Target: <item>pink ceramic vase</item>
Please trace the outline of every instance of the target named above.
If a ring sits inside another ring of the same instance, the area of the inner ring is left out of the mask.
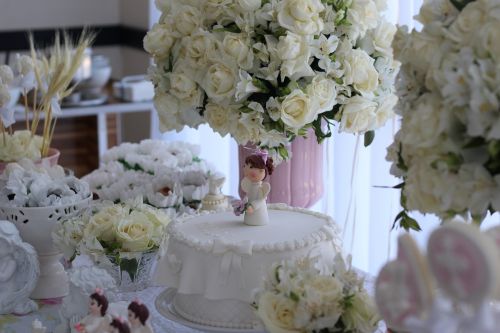
[[[307,208],[315,204],[323,196],[323,149],[322,145],[318,144],[314,133],[311,129],[306,139],[301,137],[296,138],[291,145],[292,158],[276,167],[272,175],[266,179],[271,185],[271,190],[267,200],[270,203],[285,203],[291,206]],[[244,147],[254,147],[248,144],[247,146],[239,146],[239,159],[240,181],[243,177],[243,169],[245,158],[252,152]],[[242,198],[245,195],[239,187],[239,193]]]
[[[54,148],[50,148],[48,152],[48,156],[44,157],[39,160],[36,161],[35,164],[46,164],[52,166],[56,165],[58,164],[58,160],[60,156],[60,151]],[[4,170],[8,164],[13,162],[0,162],[0,175]]]

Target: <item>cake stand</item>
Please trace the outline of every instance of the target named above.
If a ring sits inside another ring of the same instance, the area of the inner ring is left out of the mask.
[[[174,308],[172,304],[173,299],[176,293],[176,288],[169,288],[164,291],[156,298],[155,303],[156,308],[159,313],[166,318],[177,323],[190,328],[206,332],[217,333],[265,333],[265,330],[261,327],[257,327],[254,329],[245,329],[223,328],[203,325],[192,322],[184,318],[177,313]]]

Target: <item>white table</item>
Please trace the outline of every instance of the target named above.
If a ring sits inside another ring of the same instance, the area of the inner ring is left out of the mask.
[[[109,114],[119,114],[142,112],[149,112],[151,121],[150,130],[151,134],[156,132],[158,127],[158,122],[157,117],[154,111],[154,105],[152,101],[131,103],[129,102],[117,102],[111,99],[111,103],[96,106],[76,107],[62,107],[62,114],[58,117],[59,119],[80,117],[87,116],[97,116],[98,153],[100,158],[108,149],[107,126],[107,120],[106,116]],[[15,115],[16,121],[22,121],[25,119],[24,106],[18,104],[15,108]],[[32,118],[33,113],[30,113],[30,118]],[[41,114],[41,118],[43,119],[43,114]]]

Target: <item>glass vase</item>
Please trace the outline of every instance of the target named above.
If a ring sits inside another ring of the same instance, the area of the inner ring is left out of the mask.
[[[157,250],[150,250],[152,251],[138,252],[122,252],[112,255],[103,255],[95,259],[96,264],[107,271],[115,280],[119,291],[122,292],[133,292],[142,290],[150,286],[151,270],[157,254]]]

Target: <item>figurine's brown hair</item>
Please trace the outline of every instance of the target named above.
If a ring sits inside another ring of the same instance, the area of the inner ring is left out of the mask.
[[[103,295],[96,292],[90,295],[90,298],[95,300],[99,306],[101,306],[100,312],[101,310],[101,316],[104,316],[106,313],[108,306],[108,302],[107,298]]]
[[[264,162],[263,158],[258,155],[254,154],[249,156],[245,159],[245,164],[249,165],[250,167],[260,169],[264,169],[266,173],[264,178],[268,177],[267,176],[272,174],[274,170],[273,159],[270,157],[268,157],[266,162]]]
[[[149,317],[149,311],[147,307],[143,304],[141,304],[136,301],[134,301],[129,304],[128,309],[129,310],[139,319],[142,325],[145,325],[147,320]]]
[[[118,329],[119,333],[130,333],[130,329],[127,323],[125,322],[123,322],[118,319],[114,318],[110,324],[110,326]]]

